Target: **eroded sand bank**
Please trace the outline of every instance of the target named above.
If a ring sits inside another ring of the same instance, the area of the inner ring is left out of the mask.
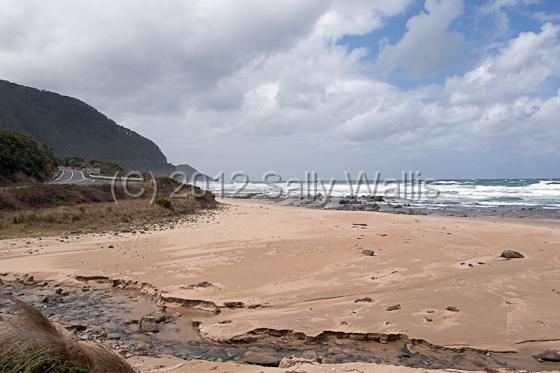
[[[205,221],[175,229],[152,233],[94,236],[70,236],[64,243],[52,238],[0,241],[0,272],[30,273],[39,278],[69,280],[78,275],[99,275],[148,283],[169,299],[203,300],[208,305],[225,306],[219,315],[199,325],[204,337],[223,339],[238,336],[257,328],[288,329],[314,336],[326,330],[357,333],[400,333],[443,346],[470,346],[502,351],[530,351],[560,346],[560,319],[557,314],[560,304],[560,227],[555,223],[516,220],[394,215],[366,212],[325,211],[280,206],[252,201],[225,201],[229,206]],[[523,252],[526,258],[507,260],[498,257],[504,248]],[[364,255],[363,250],[374,250],[375,256]],[[400,309],[387,312],[387,307],[398,305]],[[232,320],[224,324],[219,320]]]

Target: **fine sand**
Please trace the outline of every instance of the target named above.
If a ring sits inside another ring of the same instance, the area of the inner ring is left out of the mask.
[[[51,238],[0,241],[0,272],[29,273],[40,279],[72,280],[76,275],[97,275],[148,283],[167,297],[204,301],[202,305],[235,305],[199,326],[203,335],[215,339],[225,339],[240,335],[257,328],[288,329],[314,336],[324,331],[384,333],[400,333],[444,346],[469,346],[497,351],[531,352],[560,347],[560,228],[557,222],[429,216],[414,216],[364,212],[329,211],[279,206],[255,201],[227,200],[224,207],[210,217],[172,230],[114,235],[71,235],[67,239]],[[508,260],[498,257],[504,249],[514,249],[524,254],[526,258]],[[375,256],[366,256],[362,250],[374,250]],[[391,311],[385,308],[399,304],[401,309]],[[371,297],[372,302],[355,300]],[[216,321],[232,320],[224,324]]]

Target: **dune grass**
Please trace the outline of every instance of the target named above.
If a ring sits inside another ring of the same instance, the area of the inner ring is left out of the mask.
[[[31,306],[13,297],[9,299],[17,305],[18,313],[7,318],[0,318],[0,372],[11,373],[83,373],[99,373],[103,372],[130,373],[134,372],[133,368],[120,357],[105,347],[95,343],[77,341],[68,333],[58,328],[37,310]]]

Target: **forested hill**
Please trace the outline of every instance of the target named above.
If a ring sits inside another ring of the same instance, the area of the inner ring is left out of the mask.
[[[77,99],[55,93],[19,85],[0,79],[0,123],[7,127],[28,135],[41,142],[50,146],[57,157],[78,156],[88,159],[96,159],[111,160],[128,165],[133,164],[140,168],[156,170],[173,170],[174,166],[168,164],[165,156],[154,142],[141,136],[135,132],[119,125],[89,105]]]

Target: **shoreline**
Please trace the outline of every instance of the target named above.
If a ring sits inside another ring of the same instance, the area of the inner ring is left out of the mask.
[[[0,241],[0,272],[19,272],[63,282],[77,275],[101,275],[150,283],[169,298],[202,300],[223,306],[227,301],[238,306],[221,309],[220,317],[231,322],[200,324],[202,336],[227,339],[259,328],[286,329],[316,336],[327,329],[347,333],[401,333],[439,345],[466,345],[488,349],[516,350],[528,354],[548,346],[550,342],[515,344],[530,339],[541,340],[559,338],[553,332],[559,328],[553,314],[560,303],[560,295],[553,292],[559,276],[554,269],[560,260],[553,248],[560,246],[560,233],[556,224],[540,221],[449,217],[383,214],[367,212],[331,211],[285,207],[259,201],[226,200],[229,207],[195,223],[144,235],[128,233],[122,237],[82,235],[68,238],[68,243],[62,243],[53,238]],[[498,259],[501,249],[517,248],[526,255],[525,259],[506,261]],[[27,249],[42,244],[39,253],[28,254]],[[401,304],[401,310],[387,312],[384,308]],[[370,249],[375,252],[373,257],[364,256],[361,251]],[[187,288],[206,281],[211,286]],[[458,312],[444,310],[450,306],[457,307]],[[355,302],[368,296],[372,301]],[[493,290],[487,285],[494,278]],[[489,316],[483,309],[494,309]]]
[[[315,198],[288,197],[284,196],[277,198],[269,197],[265,194],[252,193],[246,196],[233,197],[229,196],[219,198],[223,200],[238,200],[257,201],[263,203],[267,202],[279,205],[337,211],[365,211],[407,215],[428,215],[458,217],[478,217],[501,218],[560,220],[560,209],[551,209],[538,206],[511,205],[495,206],[482,206],[440,205],[436,207],[428,205],[411,204],[410,201],[378,196],[363,196],[354,198],[349,196],[343,197],[331,197],[326,200],[320,196]]]

